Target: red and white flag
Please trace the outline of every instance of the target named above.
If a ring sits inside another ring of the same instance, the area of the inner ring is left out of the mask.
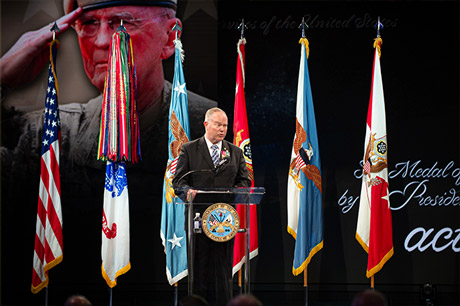
[[[235,145],[242,149],[251,182],[251,187],[254,187],[254,177],[252,161],[251,147],[249,135],[244,88],[245,86],[245,48],[246,40],[243,38],[238,41],[237,48],[238,56],[237,63],[236,86],[234,112],[234,118],[233,129],[234,139],[233,141]],[[245,245],[246,241],[244,233],[237,233],[235,237],[233,260],[233,275],[240,270],[242,266],[246,261],[246,250]],[[251,259],[258,255],[258,237],[257,214],[257,205],[251,204],[249,207],[250,218],[249,222],[250,230],[250,252],[249,257]],[[237,210],[240,220],[240,226],[245,229],[247,222],[246,217],[247,205],[237,205]]]
[[[106,281],[107,285],[112,289],[117,283],[117,277],[127,272],[131,268],[130,261],[130,234],[129,211],[129,202],[126,167],[124,162],[115,162],[107,161],[106,170],[102,225],[102,246],[101,250],[102,264],[102,275]]]
[[[63,253],[63,245],[62,222],[61,199],[60,178],[59,165],[61,134],[58,103],[58,87],[55,68],[58,40],[53,40],[50,46],[50,58],[48,78],[48,84],[45,104],[41,159],[41,173],[40,178],[36,228],[31,291],[37,294],[42,288],[47,287],[49,281],[48,276],[48,271],[62,261]]]
[[[368,254],[368,260],[366,276],[369,278],[382,269],[383,265],[390,259],[394,252],[392,234],[392,224],[391,209],[389,199],[388,179],[387,140],[385,116],[385,109],[383,89],[380,65],[380,54],[381,38],[376,38],[374,45],[375,50],[371,94],[369,104],[364,149],[362,187],[361,192],[356,234],[356,238]]]
[[[102,241],[101,252],[102,264],[101,268],[103,277],[110,289],[117,285],[117,277],[127,272],[130,268],[130,235],[129,202],[126,168],[125,162],[135,163],[141,158],[139,128],[136,98],[137,92],[137,82],[132,50],[132,42],[129,35],[122,24],[113,35],[110,46],[106,80],[104,89],[98,152],[98,159],[107,161],[106,169],[102,223]]]

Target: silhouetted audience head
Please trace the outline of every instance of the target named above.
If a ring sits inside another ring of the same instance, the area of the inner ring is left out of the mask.
[[[85,297],[81,295],[73,295],[67,299],[64,305],[65,306],[92,306],[91,302]]]
[[[208,302],[202,297],[198,295],[192,295],[184,298],[179,301],[179,306],[208,306]]]
[[[237,296],[230,301],[227,306],[261,306],[263,305],[260,300],[258,300],[255,296],[248,294],[243,294],[245,295],[241,295]]]
[[[368,289],[361,292],[356,295],[353,301],[352,306],[386,306],[388,305],[385,297],[381,292],[375,290],[369,289]]]

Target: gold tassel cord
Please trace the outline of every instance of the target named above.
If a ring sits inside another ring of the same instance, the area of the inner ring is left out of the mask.
[[[379,59],[381,56],[381,46],[383,42],[381,37],[379,35],[378,37],[374,39],[374,43],[373,46],[375,49],[376,47],[379,55]]]
[[[306,50],[307,60],[309,56],[309,42],[307,38],[302,38],[299,40],[299,44],[303,44],[305,46]]]

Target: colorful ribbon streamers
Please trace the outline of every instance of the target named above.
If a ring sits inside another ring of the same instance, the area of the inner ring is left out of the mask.
[[[104,88],[100,130],[99,137],[98,154],[97,159],[105,161],[109,160],[115,162],[124,161],[136,163],[141,159],[139,124],[139,118],[136,107],[137,81],[133,57],[132,45],[130,36],[122,24],[112,36],[112,41],[109,52],[108,67]]]

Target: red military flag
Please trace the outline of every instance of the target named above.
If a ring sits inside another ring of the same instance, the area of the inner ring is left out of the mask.
[[[48,84],[45,104],[41,159],[41,173],[40,178],[36,228],[31,291],[37,293],[49,284],[48,271],[62,261],[63,255],[63,245],[60,177],[59,166],[61,135],[58,102],[58,86],[55,67],[58,41],[54,39],[50,46],[50,58],[48,78]]]
[[[254,178],[251,149],[248,126],[244,88],[245,86],[245,48],[246,40],[242,37],[237,44],[237,51],[238,55],[237,62],[236,85],[233,131],[234,137],[233,141],[235,145],[242,149],[251,182],[251,187],[254,187]],[[249,222],[250,230],[250,260],[258,255],[258,237],[257,214],[257,206],[253,203],[249,208],[250,218]],[[235,238],[233,260],[233,274],[240,270],[246,260],[245,253],[245,237],[244,233],[237,233]],[[246,205],[237,205],[237,210],[240,220],[240,226],[245,229],[247,222],[246,217]]]
[[[357,226],[356,238],[368,254],[368,260],[366,276],[369,278],[382,269],[383,265],[389,260],[394,253],[392,235],[392,224],[391,209],[389,199],[388,179],[387,140],[385,116],[385,109],[382,80],[380,66],[380,48],[382,41],[379,36],[375,41],[374,46],[375,50],[371,94],[369,104],[364,149],[362,187],[361,192]]]

